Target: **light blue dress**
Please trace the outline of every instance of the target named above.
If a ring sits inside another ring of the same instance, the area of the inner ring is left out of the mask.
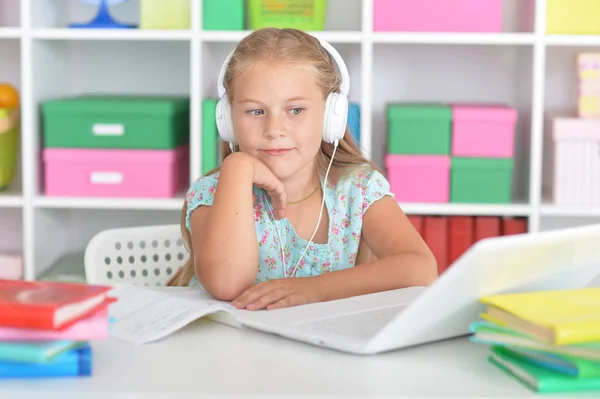
[[[335,183],[329,183],[325,195],[325,205],[329,216],[328,243],[312,243],[304,255],[295,273],[296,277],[312,276],[335,270],[354,267],[361,237],[363,215],[371,204],[385,196],[393,196],[388,180],[378,171],[360,167],[348,175],[342,177]],[[270,198],[264,190],[254,186],[253,191],[255,195],[254,210],[254,217],[259,255],[259,261],[256,278],[256,283],[284,277],[284,266],[290,276],[309,241],[298,236],[288,219],[274,220]],[[219,173],[199,178],[191,185],[186,195],[187,204],[186,227],[190,230],[190,215],[199,206],[211,206],[214,198]],[[282,264],[281,250],[276,224],[283,243],[284,256],[286,263]],[[198,283],[195,276],[189,284],[195,287]]]

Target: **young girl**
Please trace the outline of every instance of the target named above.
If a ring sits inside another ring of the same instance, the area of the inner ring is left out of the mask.
[[[349,80],[344,62],[330,45],[298,30],[269,28],[255,31],[241,41],[224,64],[219,83],[221,100],[217,107],[217,123],[223,142],[221,167],[194,182],[188,191],[182,215],[182,230],[186,244],[191,253],[190,260],[171,278],[170,285],[201,285],[215,298],[232,302],[233,306],[250,310],[273,309],[341,298],[411,286],[426,286],[438,276],[434,256],[395,201],[387,181],[374,165],[363,157],[346,126]]]

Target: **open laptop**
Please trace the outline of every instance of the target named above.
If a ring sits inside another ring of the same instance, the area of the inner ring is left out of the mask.
[[[429,287],[415,287],[271,311],[236,311],[234,324],[333,349],[358,354],[373,354],[470,334],[468,325],[479,319],[479,314],[485,309],[478,303],[479,297],[500,293],[577,288],[600,285],[600,224],[538,233],[498,237],[481,240],[464,253],[458,260]],[[233,320],[224,313],[211,316],[214,320],[230,324]]]

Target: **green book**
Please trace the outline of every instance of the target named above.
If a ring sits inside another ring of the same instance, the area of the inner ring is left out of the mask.
[[[565,355],[577,358],[582,358],[598,362],[600,361],[600,343],[592,343],[565,345],[553,345],[540,342],[527,335],[493,323],[485,321],[479,321],[474,323],[470,326],[470,330],[473,334],[470,338],[471,342],[489,345],[502,346],[512,348],[519,348],[542,352],[549,354]]]
[[[530,364],[513,355],[503,347],[492,347],[488,360],[494,365],[516,379],[529,388],[536,392],[541,393],[578,392],[600,390],[600,378],[577,378],[555,372],[545,368]]]
[[[202,148],[201,167],[202,168],[201,173],[203,175],[218,166],[219,140],[219,136],[216,124],[216,118],[215,116],[217,100],[213,99],[204,99],[202,102],[202,137],[201,144]]]
[[[527,363],[536,365],[543,368],[576,378],[600,378],[600,361],[596,361],[565,354],[556,354],[535,350],[513,347],[507,347],[504,349],[513,356]]]

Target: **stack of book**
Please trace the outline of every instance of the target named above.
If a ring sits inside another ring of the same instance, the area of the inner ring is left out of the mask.
[[[67,377],[88,376],[92,375],[92,352],[91,341],[107,339],[109,335],[109,324],[108,305],[115,300],[108,295],[112,287],[60,282],[11,280],[0,279],[0,378],[49,377]]]
[[[471,324],[471,330],[473,334],[470,338],[475,343],[489,345],[490,351],[488,358],[489,362],[532,390],[541,393],[548,393],[584,391],[600,391],[600,288],[583,288],[578,289],[502,294],[481,298],[480,302],[486,306],[486,311],[482,315],[484,320]]]

